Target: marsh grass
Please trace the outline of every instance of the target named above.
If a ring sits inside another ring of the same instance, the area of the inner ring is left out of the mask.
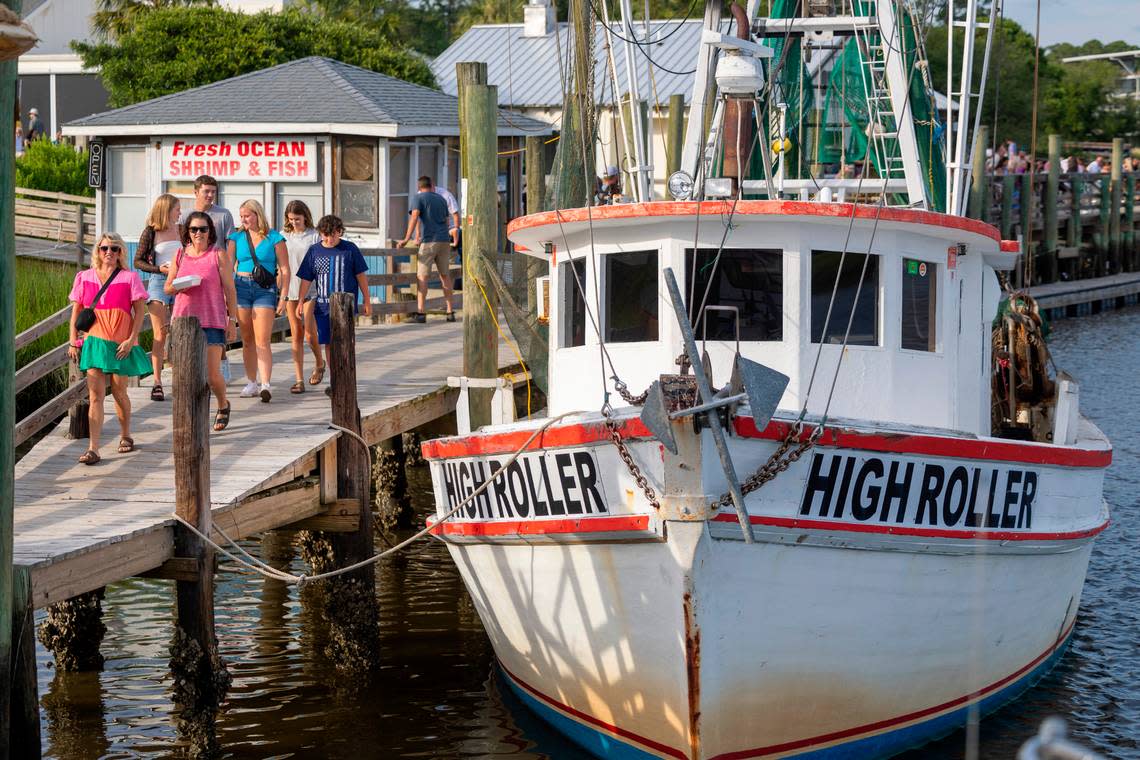
[[[72,265],[21,258],[15,260],[15,321],[17,335],[66,305],[76,270]],[[17,419],[21,419],[64,390],[67,384],[67,369],[61,368],[49,374],[16,395]],[[65,324],[16,352],[16,367],[21,367],[67,340],[68,328]]]

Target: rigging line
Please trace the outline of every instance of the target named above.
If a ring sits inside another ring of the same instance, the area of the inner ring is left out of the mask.
[[[610,33],[617,37],[624,42],[630,42],[639,46],[647,46],[659,44],[677,33],[689,19],[697,4],[697,0],[694,0],[683,18],[679,21],[671,19],[662,22],[655,31],[658,31],[671,23],[676,23],[676,27],[671,31],[661,37],[651,41],[647,40],[643,42],[636,39],[628,39],[622,35],[610,29]],[[594,11],[595,15],[602,24],[608,28],[610,19],[603,19],[601,15],[597,13],[597,9],[593,7],[593,0],[590,3]],[[647,26],[651,22],[645,21]]]
[[[637,48],[651,64],[665,72],[678,76],[686,76],[696,72],[696,68],[689,71],[675,71],[657,63],[644,48],[650,44],[658,44],[656,43],[644,43],[634,39],[630,39],[620,34],[613,30],[607,21],[607,17],[602,14],[595,5],[594,0],[589,0],[589,5],[594,16],[599,21],[606,32],[607,36],[612,36],[622,41],[634,44]]]

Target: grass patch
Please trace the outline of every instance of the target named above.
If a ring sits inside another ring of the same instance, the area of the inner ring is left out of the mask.
[[[50,262],[18,257],[15,262],[15,321],[17,335],[67,305],[76,270],[74,265]],[[16,419],[21,419],[67,388],[67,371],[65,367],[51,373],[18,394],[16,400]],[[66,342],[68,335],[68,324],[59,327],[16,352],[16,367],[21,367],[50,350]]]

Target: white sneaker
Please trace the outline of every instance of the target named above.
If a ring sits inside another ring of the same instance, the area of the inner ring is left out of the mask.
[[[260,398],[263,403],[269,403],[272,397],[270,384],[266,383],[260,386],[259,394]]]
[[[260,387],[258,383],[254,381],[249,381],[244,387],[240,394],[240,398],[251,398],[257,396],[259,393]]]

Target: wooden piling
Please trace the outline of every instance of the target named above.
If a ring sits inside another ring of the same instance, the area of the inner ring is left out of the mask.
[[[1036,248],[1034,244],[1032,224],[1033,223],[1034,195],[1033,173],[1027,172],[1020,176],[1020,199],[1019,212],[1021,236],[1021,250],[1023,258],[1023,270],[1025,274],[1024,287],[1031,287],[1035,282],[1036,258]]]
[[[481,84],[469,84],[465,89],[460,132],[466,135],[467,214],[464,221],[465,259],[465,276],[486,284],[486,257],[496,251],[498,240],[497,218],[498,212],[496,140],[497,116],[497,87]],[[464,303],[464,375],[475,378],[492,378],[497,376],[497,334],[493,320],[496,303],[495,292],[487,284],[480,288],[477,283],[470,289],[474,295]],[[471,390],[471,421],[474,428],[490,423],[490,389]]]
[[[974,152],[972,160],[972,178],[967,215],[971,218],[986,221],[989,214],[988,192],[989,184],[987,174],[986,150],[989,143],[987,126],[980,124],[975,140]]]
[[[1081,245],[1082,239],[1081,201],[1083,193],[1083,180],[1079,174],[1071,174],[1069,181],[1070,205],[1070,214],[1066,224],[1066,245],[1070,247],[1077,247]]]
[[[1111,200],[1112,196],[1110,179],[1102,176],[1099,182],[1099,211],[1096,237],[1097,241],[1097,262],[1094,277],[1114,273],[1107,268],[1111,265],[1111,221],[1112,209]]]
[[[1050,134],[1048,138],[1048,171],[1043,208],[1043,260],[1047,265],[1047,272],[1043,272],[1045,282],[1055,281],[1058,273],[1058,216],[1061,146],[1060,136]]]
[[[456,67],[456,80],[459,116],[459,122],[461,126],[466,122],[465,99],[466,86],[478,84],[483,85],[487,84],[487,64],[483,62],[457,62]],[[462,127],[459,134],[460,149],[460,177],[466,179],[468,175],[468,136]]]
[[[1001,207],[999,221],[999,228],[1002,239],[1008,240],[1012,238],[1012,220],[1013,198],[1015,188],[1016,176],[1012,175],[1006,175],[1001,177],[1002,194],[1001,199]]]
[[[16,97],[16,60],[0,62],[0,113],[5,115],[5,126],[0,131],[0,157],[8,157],[0,161],[0,680],[0,760],[10,757],[10,680],[12,653],[12,632],[14,459],[15,395],[13,391],[15,370],[15,325],[14,292],[15,270],[14,164],[10,157],[15,154],[12,121]],[[5,5],[19,14],[22,0],[0,0]]]
[[[371,483],[375,492],[374,503],[379,530],[389,531],[402,527],[411,527],[412,519],[412,508],[407,491],[406,460],[402,436],[395,436],[382,441],[372,449],[373,464],[371,475]]]
[[[527,205],[526,214],[535,214],[546,210],[546,179],[545,148],[543,138],[539,136],[527,136],[526,141],[526,150],[525,157],[526,167]],[[532,319],[537,315],[538,301],[535,280],[548,273],[548,263],[536,256],[524,256],[526,273],[528,314]]]
[[[68,411],[68,438],[75,440],[89,438],[89,402],[88,397],[85,393],[83,398],[71,406]],[[68,367],[68,379],[69,387],[84,377],[84,373],[80,371],[76,360],[69,360]]]
[[[76,264],[78,269],[82,269],[85,267],[84,258],[84,244],[85,240],[84,229],[84,213],[85,207],[83,203],[76,204],[75,242],[76,250]]]
[[[683,94],[675,94],[670,96],[669,102],[667,136],[667,154],[668,171],[666,175],[670,175],[680,169],[683,148],[685,127],[685,103]]]
[[[1110,194],[1109,247],[1113,273],[1123,271],[1122,262],[1121,228],[1122,214],[1121,204],[1123,195],[1122,188],[1123,138],[1114,138],[1112,144],[1112,152],[1110,170]]]
[[[10,744],[26,757],[40,757],[41,751],[38,688],[35,647],[34,622],[34,606],[32,602],[30,573],[27,567],[14,568],[13,581],[13,619],[12,636],[13,646],[11,687],[12,691],[10,711],[11,738]]]
[[[1128,271],[1136,271],[1136,263],[1135,207],[1136,197],[1136,174],[1131,172],[1123,179],[1124,197],[1124,203],[1122,229],[1122,244],[1124,251],[1124,258]]]
[[[210,545],[179,522],[174,525],[175,557],[193,561],[194,580],[177,580],[175,629],[171,649],[171,666],[177,729],[181,738],[189,743],[192,754],[205,755],[216,751],[216,714],[229,686],[228,673],[218,653],[214,622],[214,552]],[[168,349],[173,367],[172,383],[175,390],[172,399],[174,467],[175,471],[175,515],[208,537],[212,529],[210,494],[210,393],[207,383],[206,347],[205,336],[197,317],[179,317],[172,320]]]
[[[374,566],[369,565],[329,580],[326,598],[330,627],[328,653],[339,669],[361,675],[373,668],[378,650],[378,615]],[[366,560],[374,554],[369,479],[370,475],[369,454],[365,445],[351,435],[342,432],[336,443],[336,484],[338,501],[356,501],[360,506],[356,530],[326,534],[337,566],[342,567]],[[330,345],[331,422],[360,436],[362,429],[357,390],[355,318],[355,297],[348,293],[334,293],[330,305],[331,336]]]

